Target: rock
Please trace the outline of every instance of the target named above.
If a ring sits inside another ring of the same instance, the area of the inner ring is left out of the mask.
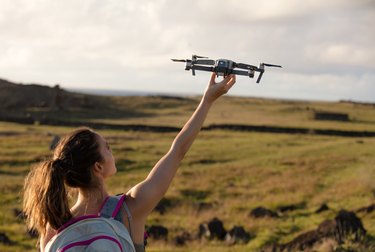
[[[321,112],[314,112],[314,119],[317,120],[326,120],[337,121],[341,121],[345,122],[350,121],[349,116],[349,115],[345,113],[327,112],[319,111]]]
[[[319,224],[317,231],[320,235],[325,237],[334,236],[335,231],[337,227],[336,222],[333,220],[326,220]]]
[[[320,208],[315,211],[315,213],[319,213],[329,210],[329,208],[327,204],[325,203],[321,205]]]
[[[215,217],[207,223],[203,223],[199,225],[199,232],[198,234],[199,238],[205,237],[209,239],[213,239],[216,238],[223,241],[226,235],[226,230],[224,229],[223,222],[217,218]]]
[[[156,211],[160,214],[162,215],[166,213],[167,209],[172,207],[174,205],[174,201],[176,201],[176,200],[168,198],[162,198],[158,204],[154,209]]]
[[[168,229],[162,226],[158,225],[152,225],[146,229],[148,234],[148,237],[152,238],[156,240],[163,240],[167,241],[168,235]]]
[[[279,245],[275,243],[276,244],[271,244],[266,246],[259,251],[261,252],[281,252],[281,250],[280,245]]]
[[[282,252],[283,250],[290,251],[303,251],[307,250],[312,247],[313,247],[313,245],[319,241],[320,237],[319,233],[315,230],[312,231],[309,231],[298,236],[290,242],[285,244],[279,245],[279,249],[280,248]]]
[[[250,212],[250,216],[256,218],[261,218],[268,217],[275,218],[279,217],[277,213],[271,210],[267,209],[263,207],[257,207]]]
[[[304,202],[297,204],[293,204],[281,206],[277,208],[277,210],[283,213],[286,212],[293,211],[301,209],[304,209],[306,207],[306,203]]]
[[[227,244],[232,245],[238,243],[247,243],[250,239],[251,235],[247,232],[245,230],[242,226],[234,226],[226,235],[225,239],[227,243]]]
[[[28,234],[30,238],[38,238],[39,236],[38,232],[36,230],[32,230],[28,229],[27,231],[27,235]]]
[[[207,223],[202,223],[199,225],[198,232],[198,237],[199,239],[204,238],[208,238],[209,238],[209,240],[211,235],[209,230],[208,227]]]
[[[361,221],[355,214],[355,213],[344,210],[340,210],[339,214],[335,217],[336,227],[335,234],[336,240],[340,243],[341,243],[349,236],[353,234],[355,235],[354,240],[357,241],[361,240],[366,234],[366,230],[365,230]]]
[[[327,241],[332,244],[341,244],[348,240],[353,241],[352,239],[354,238],[354,242],[358,242],[365,237],[366,231],[363,226],[361,221],[353,212],[349,212],[345,210],[341,210],[333,220],[327,220],[323,222],[319,225],[317,229],[304,233],[298,236],[290,242],[285,244],[274,244],[263,249],[263,251],[317,251],[313,248],[319,246],[322,244],[327,243]]]
[[[14,217],[19,218],[17,219],[23,220],[25,219],[25,215],[24,214],[22,210],[21,212],[21,210],[17,208],[13,208],[13,213]]]
[[[5,233],[0,233],[0,243],[4,244],[5,245],[12,245],[13,242],[11,241]]]
[[[178,235],[174,238],[174,242],[175,246],[183,246],[187,243],[185,242],[188,241],[192,240],[192,238],[190,234],[191,233],[189,233],[185,231],[182,232],[182,233]]]
[[[372,205],[365,207],[360,208],[357,210],[355,211],[359,213],[363,212],[366,213],[370,213],[374,211],[375,209],[375,204],[372,204]]]
[[[13,208],[13,213],[14,217],[15,217],[20,220],[24,221],[26,218],[25,214],[24,213],[24,212],[17,208]],[[35,230],[33,230],[27,229],[27,233],[30,238],[37,238],[39,236],[37,231]]]
[[[183,237],[179,236],[176,236],[174,239],[174,245],[177,246],[184,246],[186,242],[186,241]]]

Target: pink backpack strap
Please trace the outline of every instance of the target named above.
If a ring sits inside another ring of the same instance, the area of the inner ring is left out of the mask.
[[[125,202],[124,202],[126,195],[124,194],[119,194],[121,195],[111,196],[107,197],[100,211],[99,215],[106,218],[112,218],[122,223],[123,223],[123,217],[120,210],[122,206],[124,207],[127,217],[126,215],[129,225],[129,230],[128,230],[131,237],[132,237],[132,216],[129,208]],[[145,239],[147,239],[146,234],[145,232]]]
[[[106,199],[100,211],[99,215],[106,218],[116,218],[117,220],[116,216],[118,215],[122,205],[123,205],[126,196],[125,194],[121,194],[123,195],[110,196]]]

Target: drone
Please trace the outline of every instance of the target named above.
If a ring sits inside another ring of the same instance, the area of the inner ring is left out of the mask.
[[[177,62],[186,62],[185,70],[192,70],[192,75],[195,75],[195,70],[206,71],[211,72],[215,72],[217,76],[226,76],[230,74],[243,75],[250,77],[248,78],[254,78],[255,72],[259,72],[259,74],[256,83],[259,83],[265,70],[265,67],[277,67],[282,68],[282,66],[278,65],[264,63],[260,63],[259,67],[247,64],[241,63],[237,63],[231,60],[223,59],[213,60],[202,56],[192,55],[192,59],[171,59],[172,61]]]

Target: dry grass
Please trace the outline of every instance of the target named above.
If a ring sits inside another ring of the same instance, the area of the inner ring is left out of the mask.
[[[349,138],[326,136],[274,134],[214,130],[216,131],[202,131],[182,164],[174,181],[165,198],[171,200],[172,205],[163,216],[155,211],[149,218],[148,224],[161,224],[170,229],[169,243],[151,241],[147,251],[255,251],[264,245],[274,242],[288,242],[302,232],[316,228],[318,224],[326,219],[333,218],[340,209],[355,210],[375,202],[375,187],[373,181],[375,174],[374,138]],[[6,233],[15,244],[11,246],[0,245],[0,251],[34,251],[35,239],[31,239],[27,236],[23,222],[13,215],[13,209],[21,209],[21,194],[23,179],[31,165],[47,157],[50,153],[48,148],[52,137],[49,133],[64,134],[71,129],[66,127],[52,127],[39,125],[27,126],[8,123],[0,123],[0,228],[0,232]],[[323,127],[356,130],[375,130],[375,113],[364,105],[358,110],[358,105],[339,103],[333,105],[328,103],[286,102],[228,97],[218,103],[206,123],[271,124],[269,125]],[[99,131],[108,139],[117,160],[118,174],[108,180],[108,188],[113,193],[123,192],[144,178],[155,163],[168,149],[176,133],[133,132],[114,130]],[[199,224],[215,217],[222,219],[227,230],[236,225],[240,225],[256,236],[246,245],[227,246],[218,241],[193,241],[183,248],[175,247],[172,243],[173,237],[184,229],[193,235],[197,233]],[[186,120],[197,100],[193,99],[181,103],[171,100],[169,105],[161,105],[155,110],[153,106],[145,107],[145,111],[155,115],[147,118],[149,124],[160,124],[181,126]],[[359,121],[347,122],[317,122],[308,117],[306,106],[324,110],[348,113]],[[263,206],[274,210],[289,204],[302,204],[303,208],[288,213],[277,219],[256,219],[249,217],[249,211],[258,206]],[[375,213],[367,214],[358,214],[370,236],[375,237]],[[142,118],[125,118],[112,121],[116,123],[144,122]],[[313,212],[326,202],[332,210],[317,215]],[[150,101],[133,99],[133,106],[145,106]],[[164,101],[154,98],[153,105]],[[199,209],[199,204],[206,204],[207,208]]]

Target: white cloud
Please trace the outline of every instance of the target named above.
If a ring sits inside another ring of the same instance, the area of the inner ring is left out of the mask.
[[[375,33],[372,28],[375,14],[375,4],[370,0],[353,1],[349,0],[317,1],[277,0],[257,1],[239,0],[234,2],[221,0],[178,1],[166,0],[149,1],[95,0],[78,1],[72,0],[59,1],[39,0],[0,0],[0,77],[16,81],[50,83],[60,82],[64,85],[90,85],[109,88],[151,89],[163,91],[184,92],[194,91],[190,82],[199,82],[208,77],[205,73],[193,78],[183,70],[184,66],[169,61],[172,57],[189,57],[193,52],[216,58],[227,58],[246,63],[257,64],[261,62],[277,63],[285,67],[280,71],[267,71],[264,81],[282,81],[285,96],[296,97],[315,92],[319,92],[333,99],[338,99],[355,93],[354,99],[375,99],[371,94],[375,67]],[[273,89],[261,88],[263,96],[274,96]],[[332,86],[320,85],[321,91],[313,85],[330,82]],[[293,86],[288,90],[290,82],[299,87]],[[359,90],[355,83],[362,83]]]

